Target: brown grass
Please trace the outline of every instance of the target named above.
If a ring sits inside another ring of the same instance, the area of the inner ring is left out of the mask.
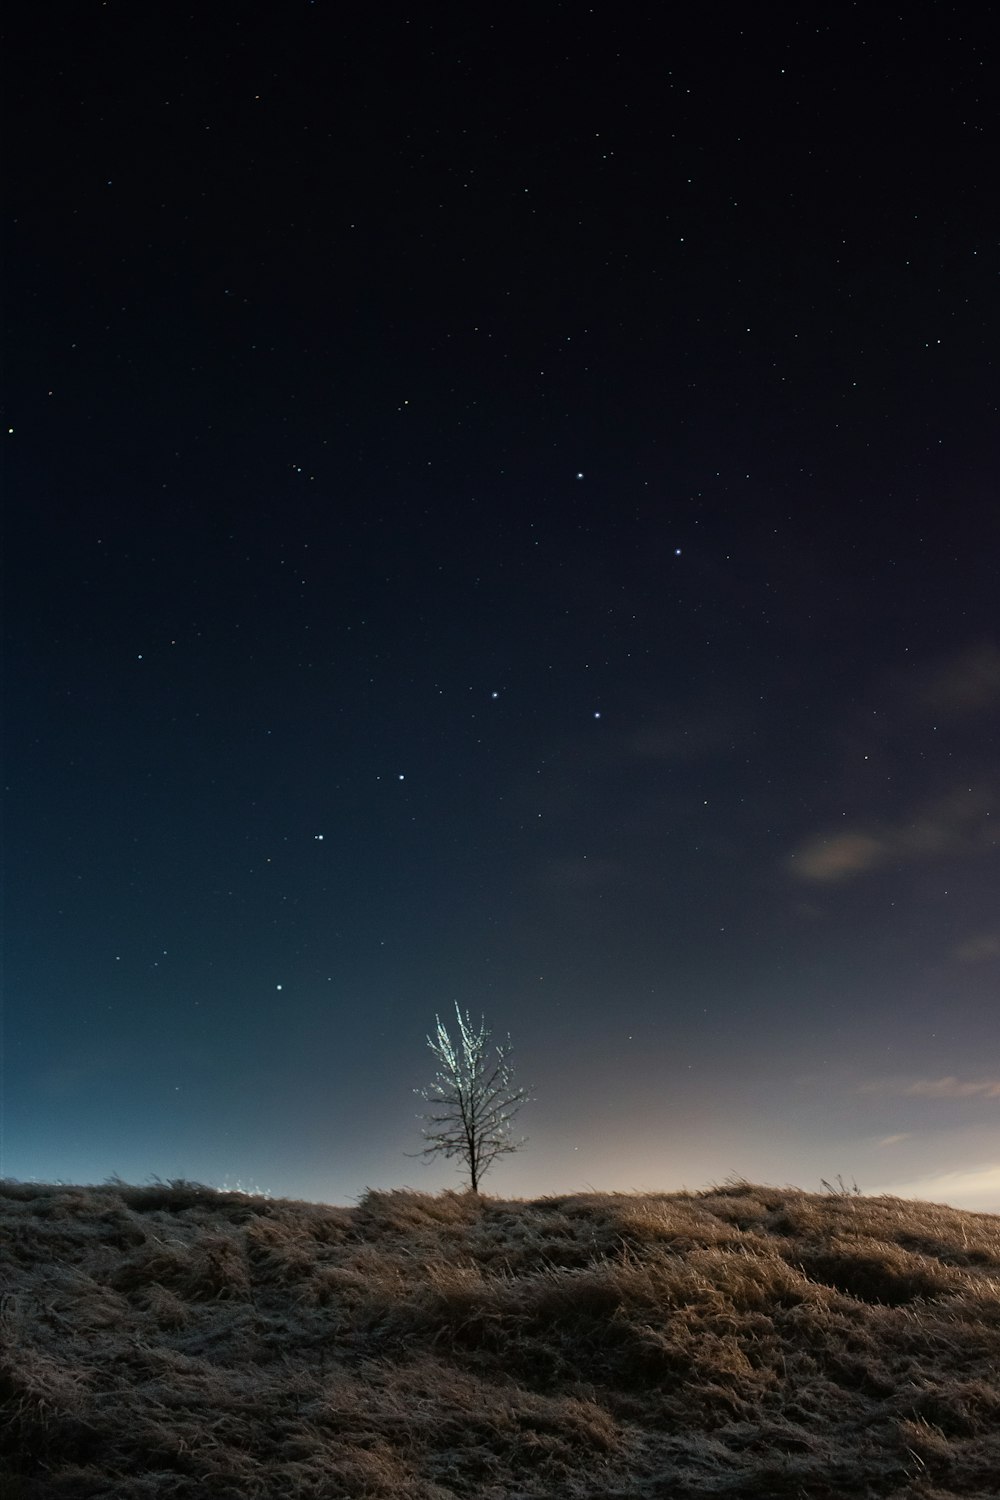
[[[248,1500],[390,1500],[693,1499],[940,1500],[1000,1497],[1000,1219],[927,1204],[734,1184],[697,1194],[583,1195],[514,1202],[451,1193],[369,1192],[356,1209],[256,1198],[186,1183],[75,1188],[0,1183],[0,1491],[6,1500],[244,1497]]]

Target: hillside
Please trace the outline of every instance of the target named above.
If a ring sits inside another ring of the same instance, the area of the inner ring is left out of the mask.
[[[920,1203],[735,1184],[698,1193],[569,1196],[531,1201],[372,1191],[354,1209],[258,1198],[188,1185],[68,1187],[0,1183],[2,1298],[0,1393],[4,1431],[0,1488],[6,1500],[134,1500],[150,1496],[392,1500],[755,1497],[809,1500],[1000,1496],[1000,1218]]]

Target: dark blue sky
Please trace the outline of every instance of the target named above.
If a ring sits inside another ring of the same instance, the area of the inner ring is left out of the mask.
[[[513,1038],[520,1074],[538,1097],[521,1118],[531,1143],[486,1179],[500,1193],[697,1185],[732,1174],[817,1188],[821,1177],[1000,1209],[1000,820],[995,106],[984,26],[971,8],[686,17],[542,6],[533,20],[391,7],[345,21],[340,6],[214,7],[209,15],[80,5],[58,30],[23,8],[9,26],[15,138],[7,197],[4,1173],[65,1181],[184,1176],[342,1202],[371,1185],[443,1186],[458,1174],[420,1163],[416,1088],[431,1078],[425,1033],[458,1002]]]

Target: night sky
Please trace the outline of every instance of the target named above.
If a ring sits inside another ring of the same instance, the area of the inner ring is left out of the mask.
[[[5,459],[5,953],[3,1174],[45,1180],[182,1178],[344,1203],[371,1187],[460,1187],[458,1164],[420,1162],[419,1089],[434,1073],[425,1035],[459,1004],[512,1040],[529,1144],[486,1178],[495,1194],[699,1187],[734,1176],[818,1190],[822,1179],[1000,1211],[1000,504],[998,500],[998,83],[988,13],[972,6],[420,6],[95,4],[14,6],[9,29]]]

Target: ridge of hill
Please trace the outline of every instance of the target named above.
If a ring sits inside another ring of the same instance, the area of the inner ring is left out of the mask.
[[[697,1497],[784,1497],[788,1500],[996,1500],[1000,1493],[1000,1218],[918,1202],[732,1183],[694,1193],[578,1194],[520,1201],[448,1192],[368,1191],[355,1208],[223,1193],[191,1182],[79,1187],[0,1182],[0,1422],[0,1488],[6,1500],[138,1500],[142,1497],[326,1500],[549,1500],[693,1500]]]

